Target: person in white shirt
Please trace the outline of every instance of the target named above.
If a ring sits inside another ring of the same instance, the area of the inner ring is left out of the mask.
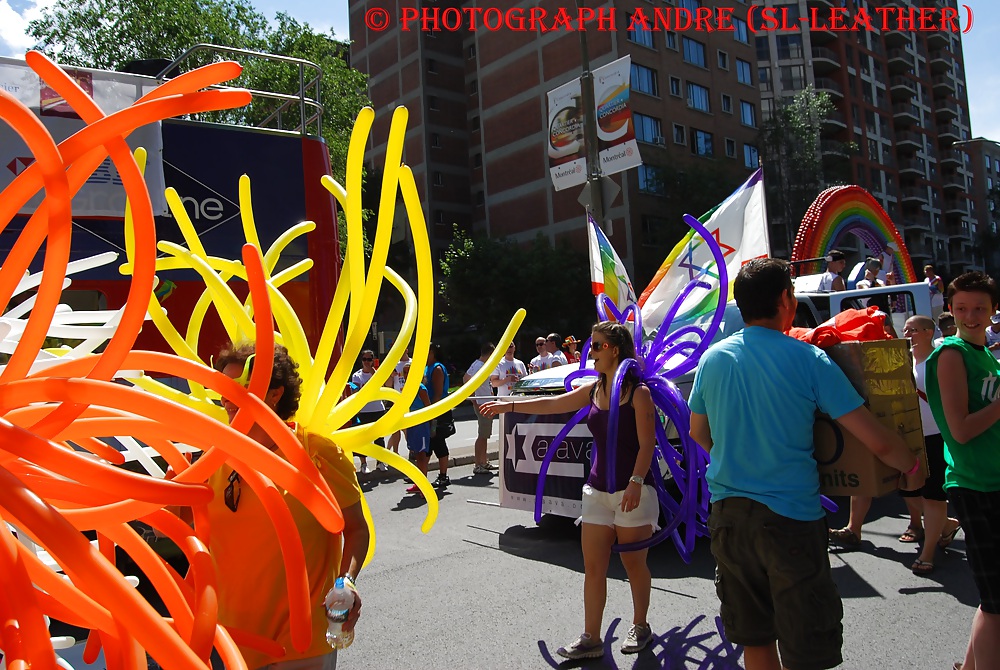
[[[827,270],[822,276],[818,288],[819,291],[825,291],[829,292],[846,290],[846,284],[840,274],[846,268],[846,258],[844,252],[837,250],[833,250],[826,256],[827,264]]]
[[[546,339],[546,350],[553,358],[552,367],[559,365],[567,365],[567,360],[565,354],[561,351],[562,337],[557,333],[550,333]]]
[[[528,374],[528,370],[522,361],[514,357],[515,350],[515,346],[512,342],[507,349],[504,357],[499,364],[490,381],[492,386],[497,389],[497,396],[504,397],[511,395],[513,385],[520,379]]]
[[[498,467],[488,460],[487,447],[488,440],[492,437],[493,417],[480,414],[479,406],[493,398],[492,386],[488,378],[476,390],[474,394],[478,398],[471,400],[478,422],[478,431],[475,443],[475,459],[474,474],[488,474],[492,471]],[[480,357],[472,363],[462,379],[466,384],[476,373],[484,367],[485,363],[495,350],[495,346],[491,341],[482,345]]]
[[[409,355],[409,349],[405,348],[401,357],[400,362],[396,365],[394,370],[390,375],[390,383],[395,390],[401,392],[405,377],[404,371],[410,364],[411,359]],[[399,445],[402,435],[402,430],[397,430],[389,437],[388,444],[388,448],[397,453],[399,452]]]
[[[352,374],[351,381],[361,388],[367,383],[375,373],[374,360],[374,351],[365,349],[361,353],[362,368]],[[382,400],[374,400],[365,404],[358,415],[359,423],[364,424],[373,423],[385,414],[385,407]],[[359,456],[361,463],[361,475],[369,472],[367,456]],[[377,466],[378,470],[388,470],[386,463],[378,462]],[[380,437],[374,441],[380,446],[385,447],[384,439]]]
[[[996,358],[1000,358],[1000,312],[996,312],[991,318],[991,326],[987,328],[985,332],[986,336],[986,346]]]
[[[539,353],[529,362],[529,369],[531,373],[537,372],[543,370],[553,367],[553,359],[547,348],[545,336],[540,336],[535,340],[536,351]]]

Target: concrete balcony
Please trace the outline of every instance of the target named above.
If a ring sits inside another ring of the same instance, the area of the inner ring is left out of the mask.
[[[944,74],[935,75],[932,79],[933,90],[935,95],[953,95],[956,90],[956,86],[954,78],[951,74],[946,73]]]
[[[917,93],[917,86],[916,82],[908,77],[900,75],[895,75],[890,78],[890,93],[893,98],[908,101]]]
[[[965,163],[964,152],[956,149],[946,149],[941,152],[940,163],[942,167],[947,166],[956,167],[954,166],[962,167]]]
[[[917,232],[932,232],[932,224],[929,217],[917,217],[902,220],[902,228],[904,233]]]
[[[926,177],[926,167],[923,161],[912,159],[900,161],[899,170],[900,174],[912,177]]]
[[[911,151],[923,149],[925,145],[925,136],[919,133],[912,131],[902,131],[896,135],[896,145],[898,149],[903,149]]]
[[[952,217],[958,216],[959,217],[967,216],[969,212],[968,200],[955,198],[946,198],[944,202],[943,211],[947,216]],[[953,226],[949,223],[949,229]]]
[[[834,50],[826,47],[814,46],[812,50],[813,69],[817,74],[833,72],[841,68],[840,58]]]
[[[938,119],[947,120],[951,120],[960,116],[961,112],[960,108],[956,102],[949,100],[938,102],[936,102],[934,108],[935,115]]]
[[[929,56],[928,63],[930,69],[933,74],[937,74],[952,71],[955,60],[953,54],[947,49],[942,48],[931,52]]]
[[[926,188],[922,187],[905,187],[901,189],[901,195],[900,200],[904,203],[920,203],[927,204],[928,200]]]
[[[957,125],[951,121],[950,123],[938,124],[937,129],[938,139],[941,140],[954,142],[960,140],[960,132]]]
[[[932,31],[925,34],[928,45],[931,49],[942,48],[947,48],[950,43],[949,37],[944,31]]]
[[[829,93],[834,98],[838,98],[842,99],[844,95],[842,86],[837,82],[832,79],[825,77],[817,77],[815,80],[815,89],[818,91],[824,91]]]
[[[942,179],[942,187],[947,190],[952,191],[966,191],[967,185],[965,178],[958,175],[945,175]]]
[[[914,63],[914,57],[910,52],[902,48],[896,48],[889,49],[887,56],[890,73],[898,73],[909,72],[915,70]]]
[[[908,103],[899,103],[892,106],[893,114],[897,123],[908,125],[914,123],[920,123],[920,114],[919,110],[915,105]]]
[[[821,152],[824,156],[831,156],[848,157],[850,154],[848,145],[842,142],[831,140],[821,140],[820,144]]]
[[[847,127],[846,120],[843,113],[838,110],[834,109],[821,121],[824,125],[829,126],[831,130],[835,131],[839,129],[846,129]]]

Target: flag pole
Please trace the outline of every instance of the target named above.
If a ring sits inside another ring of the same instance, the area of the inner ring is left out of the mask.
[[[582,71],[580,80],[584,111],[584,133],[587,152],[587,182],[589,187],[590,207],[599,226],[610,234],[610,231],[605,221],[605,209],[603,199],[597,130],[597,125],[594,86],[593,75],[590,69],[590,64],[586,24],[578,32],[580,39]],[[575,0],[579,10],[585,7],[585,0]]]

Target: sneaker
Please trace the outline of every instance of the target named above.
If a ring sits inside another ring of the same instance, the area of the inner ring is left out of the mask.
[[[433,483],[434,488],[442,488],[450,485],[450,476],[443,474],[439,474],[435,481]]]
[[[497,464],[488,461],[483,467],[488,471],[497,471],[499,468]]]
[[[406,493],[410,494],[419,492],[419,487],[415,484],[414,484],[406,489]]]
[[[604,653],[604,649],[603,642],[599,640],[593,640],[590,635],[584,633],[572,643],[557,649],[557,654],[565,658],[572,660],[603,657]]]
[[[369,467],[367,462],[362,462],[360,469],[360,474],[367,474],[369,471]]]
[[[482,474],[489,474],[491,471],[488,465],[480,465],[478,464],[474,466],[473,473],[477,475]]]
[[[388,471],[388,468],[389,469],[387,464],[382,462],[378,462],[376,468],[379,471]]]
[[[641,652],[652,640],[652,634],[650,626],[647,624],[638,625],[633,623],[629,630],[627,636],[620,649],[623,654],[631,654]]]

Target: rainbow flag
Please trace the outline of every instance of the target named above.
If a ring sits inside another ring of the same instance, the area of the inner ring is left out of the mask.
[[[592,285],[592,291],[595,296],[605,293],[608,297],[612,299],[618,309],[623,310],[629,303],[636,303],[636,296],[627,272],[619,257],[608,239],[592,216],[588,211],[587,216],[588,222],[589,244]]]
[[[694,290],[680,307],[675,320],[692,320],[712,310],[717,302],[718,277],[713,257],[701,237],[691,230],[671,251],[639,299],[644,328],[648,332],[657,331],[674,300],[691,280],[697,277],[714,286],[710,291]],[[745,182],[724,201],[698,219],[713,235],[723,251],[730,280],[730,300],[732,296],[732,283],[742,265],[752,259],[769,256],[769,249],[762,169],[758,168]]]

